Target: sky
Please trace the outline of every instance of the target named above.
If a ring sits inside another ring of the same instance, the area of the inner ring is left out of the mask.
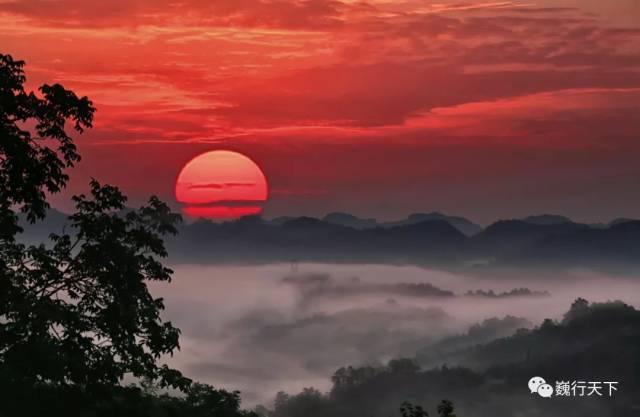
[[[199,154],[220,148],[244,153],[261,167],[271,187],[263,215],[319,215],[336,210],[383,219],[397,219],[413,212],[437,211],[464,216],[481,223],[539,213],[566,214],[579,221],[606,221],[616,217],[640,217],[640,116],[640,3],[636,0],[441,0],[437,1],[259,0],[115,0],[100,2],[77,0],[0,0],[0,51],[27,61],[28,87],[57,82],[93,100],[98,110],[93,129],[77,140],[84,161],[74,170],[68,193],[53,200],[61,208],[68,208],[68,195],[85,191],[90,177],[122,187],[135,206],[154,193],[178,208],[173,189],[182,166]]]

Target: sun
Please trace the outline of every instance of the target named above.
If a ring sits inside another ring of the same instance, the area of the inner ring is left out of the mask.
[[[215,219],[233,219],[248,215],[256,215],[261,213],[263,205],[268,200],[268,183],[266,177],[260,167],[248,157],[240,153],[226,150],[216,150],[201,154],[187,162],[181,170],[176,180],[175,191],[176,200],[183,205],[183,212],[188,216]]]

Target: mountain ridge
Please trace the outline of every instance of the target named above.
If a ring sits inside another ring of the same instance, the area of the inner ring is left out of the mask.
[[[171,258],[178,262],[215,263],[260,263],[302,261],[321,262],[394,263],[437,266],[455,266],[472,265],[476,267],[509,266],[598,267],[611,268],[640,267],[640,221],[634,220],[615,221],[605,226],[596,226],[568,221],[550,221],[548,215],[541,215],[542,221],[531,222],[524,219],[499,220],[472,235],[465,234],[451,222],[453,217],[435,213],[410,215],[405,221],[378,223],[373,227],[357,227],[372,224],[371,219],[360,219],[355,216],[334,213],[328,220],[308,216],[294,217],[283,217],[267,220],[257,216],[249,216],[233,221],[219,223],[204,219],[179,225],[179,235],[167,238],[167,245]],[[20,237],[26,243],[47,241],[50,233],[71,232],[65,214],[51,209],[47,220],[25,225],[25,233]],[[347,220],[341,224],[336,224],[336,220]]]

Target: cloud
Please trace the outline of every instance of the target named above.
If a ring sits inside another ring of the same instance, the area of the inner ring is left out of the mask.
[[[420,112],[427,112],[435,108],[449,107],[472,102],[483,102],[550,91],[578,88],[617,88],[634,87],[640,85],[640,74],[635,71],[611,70],[599,68],[579,72],[551,69],[540,71],[523,69],[508,71],[498,69],[490,71],[471,73],[456,70],[449,67],[414,64],[410,65],[387,62],[368,66],[337,66],[304,70],[286,77],[248,85],[234,95],[235,106],[219,108],[216,112],[236,125],[251,126],[274,126],[300,123],[318,125],[325,124],[366,127],[404,124],[406,120]]]
[[[286,1],[255,0],[208,2],[193,0],[177,3],[166,0],[123,2],[102,13],[78,0],[42,1],[0,2],[6,13],[45,19],[49,17],[93,26],[93,19],[129,18],[158,19],[168,16],[181,16],[181,24],[160,21],[164,26],[148,33],[148,27],[126,32],[126,40],[140,36],[142,44],[128,43],[128,60],[109,59],[111,65],[96,69],[95,60],[89,57],[82,71],[62,75],[93,95],[103,112],[112,113],[117,128],[168,140],[209,140],[251,129],[290,126],[350,126],[367,127],[401,125],[417,112],[426,112],[435,108],[570,88],[639,86],[640,51],[632,46],[640,35],[640,27],[610,27],[572,7],[522,7],[516,3],[495,4],[469,3],[466,7],[434,9],[409,3],[404,7],[392,4],[353,4],[330,0]],[[124,107],[128,100],[120,93],[126,87],[140,107]],[[122,46],[113,51],[106,44],[100,51],[107,59],[122,52]],[[285,31],[251,30],[264,27],[282,27]],[[138,115],[134,121],[128,116],[133,110]]]
[[[333,0],[218,0],[214,2],[199,0],[188,0],[177,2],[166,0],[115,0],[108,3],[91,4],[80,0],[15,0],[0,3],[0,12],[10,13],[26,17],[39,24],[68,27],[110,27],[154,25],[164,25],[177,21],[196,23],[205,26],[243,26],[283,28],[321,28],[344,24],[340,18],[343,9],[348,8],[348,4]]]
[[[242,397],[248,402],[269,401],[278,390],[285,389],[289,384],[326,386],[330,375],[340,366],[347,364],[382,363],[390,357],[415,354],[416,349],[450,333],[447,327],[456,321],[440,310],[433,308],[420,309],[391,304],[369,308],[354,308],[336,312],[324,312],[291,320],[281,316],[276,322],[273,310],[257,310],[248,314],[228,327],[224,345],[220,347],[220,354],[191,360],[183,368],[189,375],[202,380],[209,380],[212,376],[221,381],[225,380],[244,388]],[[197,345],[220,344],[220,336],[197,338]],[[255,384],[255,380],[260,380],[260,387]],[[185,330],[193,337],[191,330]]]
[[[253,187],[257,185],[254,183],[241,183],[228,182],[224,183],[211,183],[195,184],[191,184],[187,185],[187,189],[214,189],[216,190],[234,188],[242,188]]]
[[[623,196],[633,196],[637,177],[627,157],[638,149],[635,114],[640,98],[631,91],[640,87],[640,33],[638,1],[599,2],[571,0],[495,1],[387,2],[291,1],[117,0],[96,5],[77,0],[0,2],[0,41],[14,56],[26,59],[30,85],[55,81],[91,97],[98,109],[94,129],[83,138],[86,165],[78,171],[80,182],[99,174],[142,194],[151,191],[172,200],[175,175],[187,157],[211,148],[235,148],[264,162],[273,192],[266,213],[313,214],[344,207],[381,217],[403,217],[410,205],[447,211],[493,204],[494,208],[469,209],[468,215],[490,220],[509,210],[525,211],[524,203],[506,197],[523,188],[514,184],[539,184],[540,210],[570,210],[595,216],[612,210],[607,208],[614,189]],[[110,162],[101,162],[107,146],[143,146],[155,156],[147,159],[144,152],[110,151]],[[640,207],[640,199],[617,197],[616,210],[629,216]],[[495,190],[492,199],[476,190]]]
[[[488,271],[482,278],[415,267],[383,265],[336,265],[300,264],[300,281],[336,287],[352,284],[352,275],[360,276],[359,285],[408,283],[417,284],[429,283],[462,294],[481,285],[498,293],[520,286],[550,290],[549,297],[477,297],[416,297],[392,293],[351,294],[344,296],[329,294],[302,303],[302,289],[282,279],[290,274],[288,265],[224,266],[172,265],[176,273],[171,285],[153,284],[153,293],[164,298],[167,306],[165,316],[182,329],[181,350],[167,360],[191,378],[229,389],[241,389],[244,404],[269,403],[280,389],[291,392],[305,386],[314,386],[322,390],[330,388],[330,377],[340,366],[384,363],[397,356],[413,357],[419,349],[421,358],[435,367],[443,364],[443,354],[509,334],[529,324],[518,316],[539,324],[544,318],[560,318],[575,297],[576,282],[580,282],[582,296],[595,300],[620,299],[636,304],[640,300],[639,283],[585,271],[555,271],[541,277],[539,270],[510,272]],[[602,288],[610,288],[610,293],[603,295]]]
[[[277,188],[273,188],[269,191],[272,196],[290,197],[320,196],[328,194],[328,190],[321,188],[314,188],[316,189],[308,188],[283,188],[279,187]]]
[[[338,282],[327,274],[308,274],[306,275],[298,275],[283,277],[282,282],[292,286],[300,292],[301,298],[301,303],[309,303],[315,300],[326,297],[330,298],[381,295],[423,298],[427,299],[432,298],[445,298],[455,296],[454,292],[439,288],[429,283],[395,283],[391,284],[369,283],[361,280],[357,276],[345,281]]]

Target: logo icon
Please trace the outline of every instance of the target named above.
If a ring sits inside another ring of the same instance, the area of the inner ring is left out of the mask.
[[[539,388],[543,385],[547,385],[551,388],[546,382],[544,378],[538,376],[534,376],[529,380],[528,385],[529,388],[531,393],[538,393]]]
[[[540,396],[545,398],[549,398],[553,395],[554,391],[554,389],[551,385],[544,383],[539,386],[537,392]]]
[[[618,391],[618,381],[563,381],[555,381],[555,388],[543,378],[538,376],[534,376],[528,380],[528,387],[531,394],[535,393],[544,398],[550,398],[554,396],[559,397],[576,397],[605,396],[612,397],[614,392]]]
[[[548,398],[553,397],[554,389],[551,385],[547,384],[544,378],[537,376],[530,378],[528,386],[532,394],[536,393],[544,398]]]

